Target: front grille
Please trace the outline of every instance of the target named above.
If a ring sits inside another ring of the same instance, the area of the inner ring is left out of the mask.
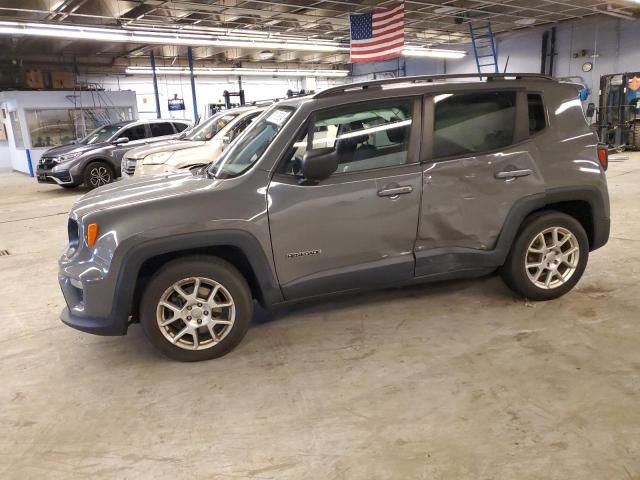
[[[78,224],[74,219],[69,218],[68,223],[68,232],[69,244],[74,247],[77,247],[79,238],[79,229]]]
[[[47,157],[41,157],[41,158],[38,165],[42,168],[48,170],[54,167],[57,163],[54,159],[55,158]]]
[[[129,159],[125,159],[123,162],[122,169],[127,175],[132,176],[134,175],[136,168],[136,160]]]

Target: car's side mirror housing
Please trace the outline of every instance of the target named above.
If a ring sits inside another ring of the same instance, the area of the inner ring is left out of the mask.
[[[586,117],[589,119],[593,118],[593,117],[595,113],[595,104],[593,103],[589,103],[587,107],[586,113]]]
[[[338,164],[337,157],[333,148],[324,148],[307,151],[302,159],[301,174],[306,180],[319,181],[327,178],[337,170]]]
[[[120,137],[113,141],[113,142],[114,145],[118,145],[127,143],[129,142],[129,138],[127,137]]]

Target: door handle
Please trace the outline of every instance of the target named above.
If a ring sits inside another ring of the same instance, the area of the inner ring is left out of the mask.
[[[534,172],[530,169],[519,169],[521,170],[516,170],[502,171],[495,173],[495,178],[500,179],[508,179],[527,176],[532,174]]]
[[[379,197],[396,197],[400,195],[407,194],[411,193],[413,190],[413,186],[401,186],[399,187],[385,188],[378,191],[377,193]]]

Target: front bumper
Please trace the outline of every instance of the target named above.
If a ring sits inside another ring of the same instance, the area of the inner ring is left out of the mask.
[[[36,176],[38,183],[43,183],[63,185],[71,185],[75,183],[75,181],[73,177],[69,171],[54,171],[49,169],[37,168],[36,172]]]
[[[61,313],[61,321],[71,327],[81,331],[98,335],[113,336],[126,334],[129,320],[113,310],[107,315],[101,315],[97,313],[105,308],[99,304],[104,293],[97,281],[93,284],[82,284],[83,289],[76,286],[79,282],[72,282],[70,277],[59,275],[59,282],[67,306]]]

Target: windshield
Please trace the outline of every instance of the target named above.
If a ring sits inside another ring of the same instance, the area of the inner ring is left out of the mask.
[[[232,143],[229,149],[224,153],[222,157],[209,168],[208,173],[218,178],[228,178],[238,176],[248,169],[261,157],[293,112],[291,107],[279,107],[269,110],[253,123],[236,142]]]
[[[239,114],[235,113],[227,113],[225,114],[219,114],[212,117],[200,125],[196,127],[185,136],[184,139],[194,141],[208,141],[214,137],[230,122]]]
[[[87,145],[101,143],[106,142],[118,131],[123,127],[120,125],[106,125],[106,126],[98,128],[82,139],[81,139],[79,143]]]

